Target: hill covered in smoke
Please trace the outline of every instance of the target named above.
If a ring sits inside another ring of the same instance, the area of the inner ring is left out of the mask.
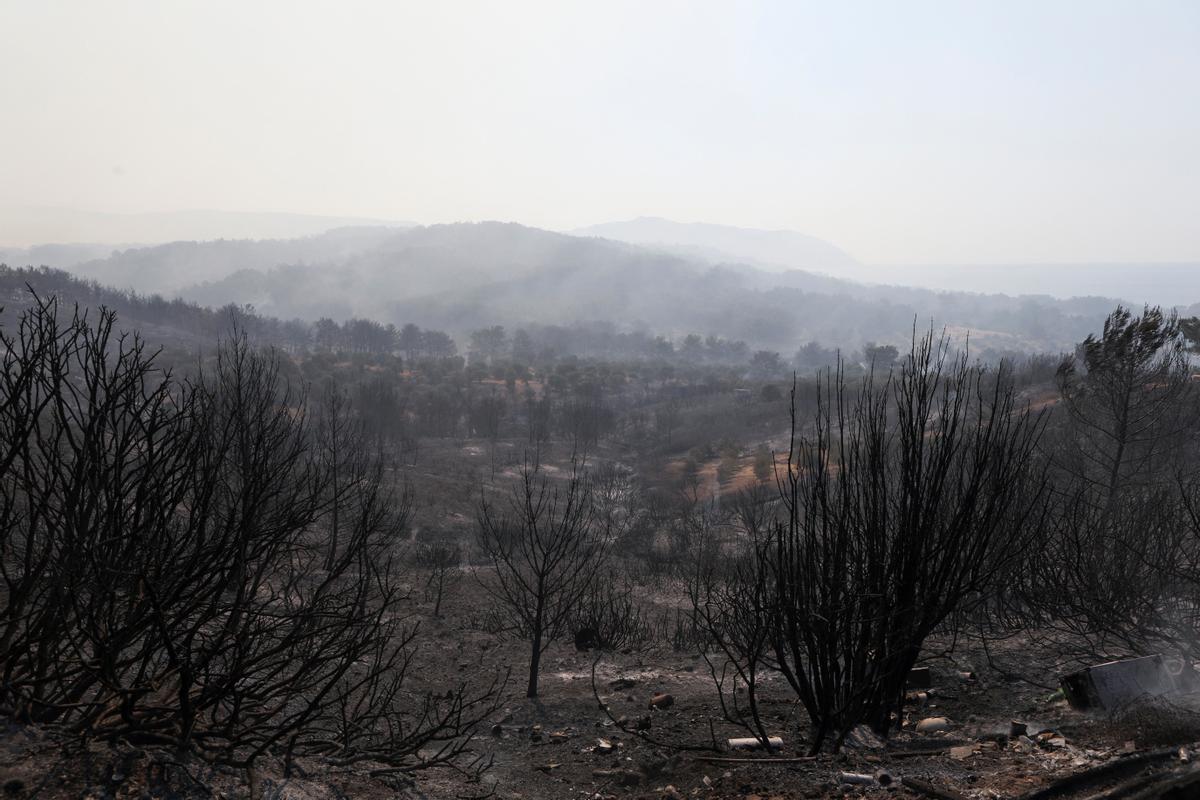
[[[850,349],[869,341],[900,343],[910,338],[914,323],[971,332],[976,346],[1001,352],[1067,349],[1098,327],[1116,301],[1130,298],[1013,296],[873,285],[837,278],[819,271],[765,269],[746,260],[703,258],[655,246],[561,234],[510,223],[484,222],[407,228],[351,227],[299,239],[184,242],[124,250],[74,267],[72,271],[102,284],[183,298],[210,307],[251,305],[260,312],[284,319],[368,318],[387,323],[413,323],[462,335],[487,326],[558,325],[603,321],[624,329],[675,337],[696,331],[746,341],[753,347],[790,353],[809,340]]]
[[[603,238],[654,247],[701,260],[740,261],[775,271],[790,269],[817,271],[844,278],[862,277],[863,267],[854,257],[829,242],[791,230],[761,230],[703,223],[682,223],[656,217],[640,217],[632,220],[599,224],[571,231],[572,235]]]

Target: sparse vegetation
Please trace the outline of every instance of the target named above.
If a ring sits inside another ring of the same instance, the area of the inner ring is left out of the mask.
[[[0,2],[5,51],[0,164],[0,800],[882,800],[1166,800],[1200,795],[1200,223],[1200,2],[968,3],[241,2]]]
[[[680,346],[701,361],[577,358],[542,352],[528,332],[480,339],[478,360],[430,356],[415,325],[379,351],[337,340],[270,352],[259,322],[195,362],[121,334],[114,314],[70,317],[51,301],[26,297],[5,340],[3,714],[98,747],[134,741],[226,767],[279,764],[284,776],[319,769],[389,776],[449,763],[468,776],[490,766],[489,747],[473,733],[515,702],[503,679],[511,668],[525,673],[524,694],[540,703],[562,703],[574,658],[590,670],[621,662],[701,658],[690,702],[706,705],[706,725],[784,739],[817,754],[843,747],[861,723],[890,738],[912,736],[905,677],[914,664],[984,646],[976,662],[1015,668],[1003,645],[1017,636],[1064,668],[1106,656],[1163,652],[1196,658],[1196,434],[1187,319],[1121,310],[1075,356],[978,363],[944,338],[928,337],[886,369],[878,359],[794,380],[790,404],[763,367],[697,356],[719,345],[692,336]],[[482,636],[479,652],[458,646],[458,676],[447,675],[446,642]],[[668,733],[670,747],[712,747],[689,728]],[[780,703],[798,704],[809,722],[779,713]],[[639,738],[650,735],[639,716],[622,723]]]

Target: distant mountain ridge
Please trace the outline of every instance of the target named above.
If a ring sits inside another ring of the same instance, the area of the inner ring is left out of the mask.
[[[868,341],[903,344],[917,324],[971,333],[976,348],[1005,352],[1064,351],[1098,328],[1119,300],[1113,298],[988,295],[861,283],[810,270],[771,271],[738,257],[697,258],[678,251],[603,238],[562,234],[511,223],[482,222],[396,228],[350,227],[300,239],[185,242],[125,250],[78,266],[75,272],[105,285],[176,296],[215,308],[231,303],[253,305],[259,312],[284,319],[363,317],[398,324],[410,322],[460,335],[485,326],[562,325],[597,322],[674,337],[697,333],[744,340],[752,346],[791,354],[810,340],[849,349]]]
[[[790,230],[762,230],[704,223],[682,223],[658,217],[639,217],[632,220],[599,224],[569,231],[570,235],[599,237],[641,245],[657,247],[709,260],[733,260],[771,269],[796,269],[825,272],[844,278],[856,278],[862,265],[850,254],[830,243],[818,238]]]
[[[195,210],[137,213],[114,213],[65,208],[8,205],[0,207],[0,251],[25,248],[48,243],[90,243],[112,247],[135,241],[143,246],[179,241],[200,241],[224,239],[284,239],[319,235],[336,228],[355,226],[411,227],[415,223],[359,217],[272,212],[236,212],[213,210]]]
[[[221,239],[209,241],[180,241],[116,251],[107,257],[76,264],[69,271],[113,287],[146,293],[177,294],[186,288],[201,283],[221,280],[240,271],[251,270],[265,271],[284,264],[339,263],[358,253],[375,248],[395,235],[396,228],[359,226],[333,229],[318,235],[286,239]]]
[[[572,235],[595,236],[647,246],[714,265],[729,262],[751,265],[770,271],[804,270],[871,285],[914,287],[937,291],[1017,295],[1046,295],[1063,299],[1081,295],[1101,295],[1122,298],[1135,304],[1186,305],[1200,302],[1200,262],[1144,263],[913,264],[905,265],[863,264],[830,243],[794,231],[747,229],[701,223],[680,223],[652,216],[596,225],[569,231]]]
[[[1061,298],[1086,294],[1103,295],[1122,298],[1136,304],[1146,303],[1165,306],[1188,305],[1200,302],[1200,261],[1169,263],[1082,263],[927,265],[872,266],[866,280],[872,283],[902,285],[936,290],[986,293],[1029,294],[1032,286],[1038,287],[1037,293]]]
[[[118,251],[145,246],[140,244],[126,243],[116,245],[97,243],[80,242],[63,244],[41,244],[24,247],[0,247],[0,263],[45,266],[58,269],[70,270],[83,263],[103,259]]]

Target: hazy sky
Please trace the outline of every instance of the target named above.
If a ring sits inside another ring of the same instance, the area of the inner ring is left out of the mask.
[[[567,2],[237,2],[0,0],[4,55],[0,78],[0,205],[37,205],[124,212],[203,208],[361,216],[431,222],[495,218],[560,229],[641,215],[803,231],[832,241],[867,262],[1200,260],[1200,1],[932,2]]]

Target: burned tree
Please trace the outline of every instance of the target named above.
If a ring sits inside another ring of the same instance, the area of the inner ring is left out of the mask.
[[[564,436],[570,439],[574,451],[584,453],[595,447],[603,436],[611,432],[615,424],[615,414],[605,401],[603,387],[598,383],[589,382],[577,387],[574,395],[563,402],[559,409],[560,423]]]
[[[1155,479],[1167,474],[1196,432],[1195,409],[1186,350],[1187,341],[1178,317],[1147,306],[1139,318],[1120,306],[1106,319],[1101,337],[1090,336],[1079,346],[1077,355],[1061,364],[1058,374],[1061,397],[1069,415],[1065,453],[1074,457],[1061,463],[1066,471],[1087,485],[1100,502],[1108,502],[1122,492],[1153,486]]]
[[[561,483],[536,472],[526,463],[506,509],[498,509],[484,495],[478,507],[479,544],[495,565],[496,579],[485,584],[506,617],[510,630],[528,639],[530,646],[527,697],[537,697],[540,658],[555,636],[561,633],[574,608],[587,593],[607,552],[609,533],[598,518],[590,479],[580,461],[574,461],[570,477]]]
[[[1119,306],[1106,320],[1101,336],[1089,336],[1057,371],[1063,412],[1058,429],[1044,441],[1056,464],[1053,491],[1046,499],[1044,535],[1006,579],[1010,592],[994,598],[983,621],[987,633],[998,637],[1019,629],[1063,663],[1086,663],[1121,656],[1173,651],[1193,659],[1200,651],[1200,618],[1196,613],[1200,582],[1192,512],[1197,494],[1195,454],[1197,406],[1187,355],[1189,335],[1197,323],[1147,307],[1139,317]]]
[[[536,396],[532,389],[527,388],[525,401],[528,445],[533,448],[533,465],[535,470],[540,468],[542,452],[550,440],[553,418],[553,403],[544,388],[541,397]]]
[[[461,576],[460,570],[462,563],[462,549],[457,543],[449,541],[438,541],[421,546],[416,557],[416,564],[428,572],[424,590],[425,601],[434,603],[433,616],[440,617],[442,604],[447,591],[455,586]]]
[[[986,372],[949,352],[949,341],[928,335],[916,342],[896,372],[866,375],[859,390],[849,387],[840,370],[824,376],[817,410],[806,431],[793,413],[793,447],[779,484],[784,520],[753,541],[750,561],[721,584],[719,572],[695,593],[697,610],[717,644],[747,673],[743,679],[752,693],[756,669],[778,669],[805,708],[814,728],[813,753],[831,739],[835,750],[852,727],[865,723],[885,736],[901,704],[905,680],[927,637],[967,598],[987,587],[988,573],[1017,556],[1031,531],[1026,521],[1043,487],[1034,456],[1042,424],[1017,406],[1006,380],[985,380]],[[723,605],[750,602],[763,609],[761,625],[751,625]]]

